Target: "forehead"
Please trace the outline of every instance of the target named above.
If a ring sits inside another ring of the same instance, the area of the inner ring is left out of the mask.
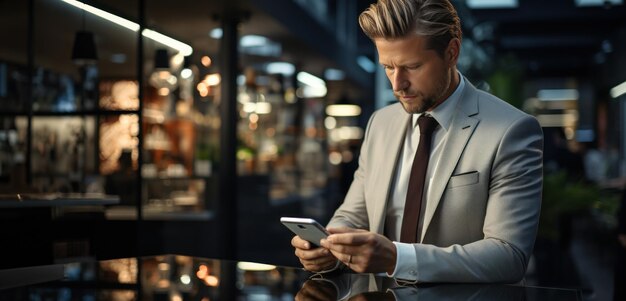
[[[427,48],[427,38],[419,35],[411,35],[406,37],[394,39],[385,39],[379,38],[374,40],[374,43],[377,49],[380,63],[385,64],[399,64],[427,58],[436,53],[435,51]]]

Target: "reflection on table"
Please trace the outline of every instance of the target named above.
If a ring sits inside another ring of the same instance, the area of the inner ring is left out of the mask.
[[[507,300],[513,301],[518,300],[582,300],[580,292],[572,289],[565,289],[498,284],[452,284],[448,283],[430,284],[412,284],[386,277],[376,276],[372,274],[355,274],[343,273],[330,276],[314,275],[304,282],[301,288],[295,296],[295,300],[301,301],[360,300],[378,300],[382,301],[389,300],[403,301],[414,300],[446,300],[453,301],[482,300],[486,301]]]
[[[578,290],[491,284],[425,284],[411,285],[389,278],[366,274],[337,273],[323,276],[311,274],[299,268],[277,266],[264,264],[174,255],[161,255],[148,257],[107,260],[87,260],[47,266],[0,270],[0,300],[170,300],[174,301],[191,300],[209,301],[214,300],[377,300],[572,300],[583,300]]]

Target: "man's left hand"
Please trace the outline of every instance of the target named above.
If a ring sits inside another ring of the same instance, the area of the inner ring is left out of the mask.
[[[330,250],[334,256],[354,271],[360,273],[367,272],[372,273],[385,272],[392,274],[395,268],[397,252],[394,244],[384,236],[371,232],[365,230],[343,227],[341,228],[329,228],[330,235],[321,241],[322,246]]]

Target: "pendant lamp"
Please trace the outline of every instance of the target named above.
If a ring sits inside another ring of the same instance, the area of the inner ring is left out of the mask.
[[[93,33],[86,31],[79,31],[75,33],[75,37],[72,54],[72,59],[76,65],[81,65],[95,64],[98,59]]]
[[[93,33],[85,30],[86,26],[86,19],[85,12],[83,9],[82,14],[82,30],[76,32],[73,46],[72,55],[72,59],[74,63],[80,66],[95,64],[98,59],[96,47]]]

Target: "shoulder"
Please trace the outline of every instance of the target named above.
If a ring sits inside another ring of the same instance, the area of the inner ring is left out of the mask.
[[[479,104],[481,114],[497,115],[504,116],[508,118],[516,116],[521,117],[530,115],[515,107],[509,103],[505,101],[494,95],[482,90],[477,89],[475,90]]]
[[[481,122],[496,123],[502,126],[506,125],[525,124],[534,124],[539,127],[538,120],[533,116],[519,109],[507,102],[490,93],[474,88],[474,92],[477,100]]]
[[[385,118],[391,118],[396,117],[396,118],[401,114],[406,114],[406,113],[399,102],[395,102],[393,103],[378,109],[374,112],[370,118],[371,119],[375,118],[373,117],[375,116]]]

